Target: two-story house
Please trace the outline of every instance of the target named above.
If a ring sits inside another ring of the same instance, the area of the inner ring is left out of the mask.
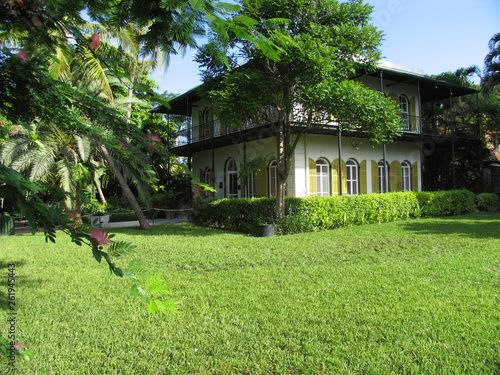
[[[463,124],[455,120],[456,115],[452,109],[443,115],[442,107],[448,105],[451,109],[453,101],[458,97],[476,93],[473,89],[427,78],[418,70],[382,61],[377,71],[352,77],[374,90],[381,91],[399,106],[404,128],[400,137],[392,143],[373,147],[360,133],[346,132],[334,125],[308,130],[304,133],[295,150],[292,165],[287,182],[287,195],[295,197],[363,194],[376,192],[420,190],[440,188],[439,182],[446,177],[449,185],[442,188],[460,187],[460,176],[455,153],[461,147],[473,147],[480,151],[478,124]],[[244,126],[236,128],[220,122],[213,114],[211,103],[201,98],[195,88],[170,101],[170,109],[160,108],[156,112],[185,116],[176,144],[170,152],[187,158],[189,167],[203,181],[216,189],[214,196],[221,198],[258,197],[274,196],[278,187],[277,162],[270,161],[266,166],[242,179],[239,174],[242,163],[260,156],[275,155],[276,150],[274,134],[266,124],[248,123]],[[432,170],[432,158],[443,158],[446,153],[450,161],[443,171]],[[422,107],[425,103],[434,103],[431,108],[440,108],[435,117],[431,112],[423,122]],[[478,157],[477,164],[478,169],[481,161]]]

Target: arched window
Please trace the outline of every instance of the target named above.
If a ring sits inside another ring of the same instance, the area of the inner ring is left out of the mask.
[[[357,164],[354,160],[350,159],[346,162],[347,174],[346,172],[347,188],[347,195],[358,195],[358,186],[359,182],[358,171],[358,166]]]
[[[232,158],[227,161],[226,166],[226,198],[238,198],[238,178],[237,165],[234,159]]]
[[[251,170],[253,171],[247,176],[246,187],[246,197],[255,197],[255,170]]]
[[[329,170],[329,163],[322,159],[318,159],[316,162],[316,178],[317,182],[316,186],[317,190],[317,196],[326,196],[330,195]]]
[[[384,193],[389,191],[387,185],[388,180],[389,182],[389,169],[387,165],[386,164],[386,168],[384,168],[384,163],[381,159],[378,163],[378,173],[379,189],[379,193]],[[387,173],[387,179],[386,176],[386,171]]]
[[[402,190],[405,191],[411,191],[411,167],[409,162],[405,161],[401,164],[402,168]]]
[[[212,186],[211,179],[211,169],[207,167],[204,171],[203,174],[203,183],[208,184],[206,185]],[[209,191],[205,190],[204,193],[204,194],[207,198],[209,195]]]
[[[273,161],[269,167],[269,188],[270,196],[277,196],[278,184],[278,167],[276,161]]]
[[[402,120],[404,124],[404,130],[409,130],[411,129],[410,118],[410,111],[409,102],[407,97],[403,95],[401,95],[400,97],[399,95],[400,111],[400,115]]]

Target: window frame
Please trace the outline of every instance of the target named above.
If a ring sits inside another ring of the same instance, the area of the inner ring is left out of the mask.
[[[327,196],[331,195],[330,192],[330,164],[324,158],[320,158],[316,160],[316,196]],[[317,169],[320,168],[320,170]]]
[[[279,187],[278,168],[277,162],[273,161],[269,166],[268,176],[269,178],[269,187],[268,185],[269,191],[269,196],[277,196],[277,192]],[[274,194],[273,191],[273,187],[274,189]]]
[[[405,125],[404,126],[404,130],[411,130],[410,113],[410,102],[408,98],[404,95],[400,95],[399,97],[400,117]]]
[[[226,198],[230,199],[234,198],[238,198],[238,167],[236,162],[234,158],[229,158],[226,163],[225,173],[226,179],[226,185],[225,194]],[[234,182],[234,191],[231,190]],[[235,169],[229,169],[234,168]]]
[[[402,173],[402,191],[411,191],[411,185],[412,179],[411,172],[411,165],[408,161],[404,161],[401,163]]]
[[[346,162],[346,170],[347,194],[348,196],[353,195],[359,195],[359,166],[357,162],[353,159],[348,159]],[[354,170],[354,175],[353,173]]]

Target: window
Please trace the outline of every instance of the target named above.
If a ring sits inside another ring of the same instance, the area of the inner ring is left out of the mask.
[[[269,188],[270,196],[277,196],[278,184],[278,167],[276,162],[274,162],[270,165],[269,170]]]
[[[206,167],[203,174],[203,183],[207,184],[207,185],[211,186],[211,172],[210,168]],[[207,198],[209,195],[209,191],[205,190],[204,193],[204,194]]]
[[[317,191],[317,196],[326,196],[330,195],[329,176],[329,165],[326,161],[322,159],[318,159],[316,162],[316,169]]]
[[[234,159],[230,158],[226,165],[226,198],[238,198],[238,182],[237,165]]]
[[[409,162],[405,161],[402,164],[402,187],[403,191],[411,191],[411,168]]]
[[[247,176],[246,193],[246,197],[255,197],[255,172],[253,169],[252,172]]]
[[[203,138],[206,139],[210,138],[210,121],[211,116],[210,109],[209,110],[208,108],[204,110],[203,115]]]
[[[410,119],[409,104],[408,100],[405,96],[401,95],[399,98],[400,106],[400,116],[404,124],[404,130],[411,130]]]
[[[381,193],[388,192],[387,183],[389,177],[387,172],[387,180],[386,177],[386,171],[389,172],[389,171],[388,167],[384,169],[384,164],[382,159],[378,163],[378,173],[379,189],[379,193]]]
[[[347,177],[346,175],[347,183],[347,195],[358,195],[358,166],[357,164],[354,160],[350,159],[346,162],[347,172]]]

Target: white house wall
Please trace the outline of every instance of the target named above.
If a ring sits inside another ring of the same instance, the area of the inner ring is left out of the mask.
[[[321,157],[330,164],[339,157],[338,140],[337,136],[325,135],[306,134],[298,144],[294,156],[288,180],[288,188],[287,192],[289,196],[304,197],[310,195],[309,176],[309,159],[317,160]],[[275,137],[256,140],[246,143],[246,150],[243,143],[223,147],[215,149],[214,156],[216,198],[225,198],[226,179],[225,172],[226,164],[230,158],[234,158],[239,170],[244,160],[246,152],[246,159],[250,160],[260,155],[275,155],[276,151]],[[342,141],[342,160],[354,159],[358,164],[366,160],[369,167],[372,160],[377,162],[383,159],[383,145],[372,147],[368,139],[354,138],[343,136]],[[420,151],[418,142],[395,142],[386,145],[386,160],[389,165],[394,161],[402,162],[407,160],[412,166],[415,162],[420,167]],[[203,181],[202,172],[207,168],[212,169],[212,150],[205,150],[194,154],[192,160],[193,173]],[[366,167],[367,193],[372,193],[371,178],[372,168]],[[238,192],[238,197],[244,197],[243,184],[240,180]],[[418,168],[418,181],[421,182],[420,168]]]

